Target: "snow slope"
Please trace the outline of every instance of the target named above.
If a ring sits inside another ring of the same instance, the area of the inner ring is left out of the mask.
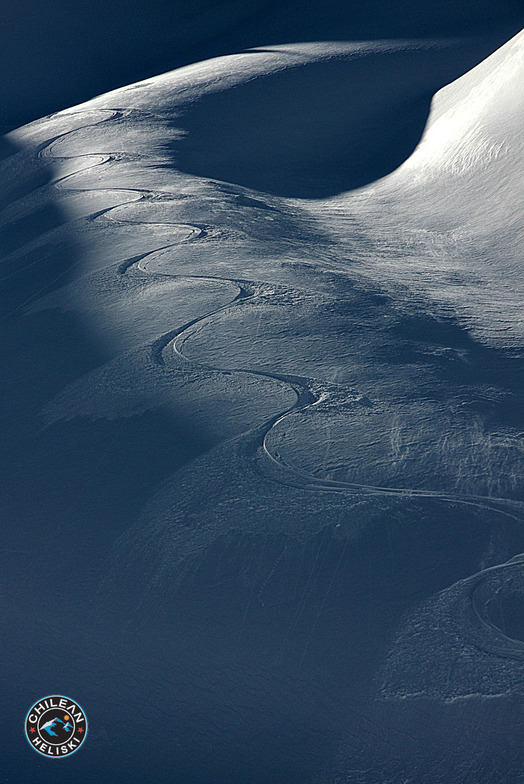
[[[514,605],[522,598],[522,561],[511,558],[523,550],[522,280],[519,264],[522,139],[519,126],[523,40],[522,34],[432,97],[433,93],[483,56],[479,41],[293,44],[211,60],[120,89],[10,133],[1,166],[4,185],[0,230],[6,334],[2,350],[9,367],[5,435],[14,454],[6,471],[9,519],[5,548],[8,585],[20,570],[8,553],[24,553],[34,589],[14,595],[5,652],[11,678],[28,704],[56,678],[56,662],[61,661],[62,693],[71,693],[94,715],[90,755],[78,755],[84,780],[125,781],[133,774],[169,782],[431,782],[437,764],[439,782],[510,781],[523,762],[513,718],[521,696],[522,646]],[[142,746],[117,734],[113,708],[140,735]],[[52,588],[59,574],[70,589],[66,607]],[[452,745],[457,725],[476,728]],[[73,647],[70,662],[62,663],[65,643]],[[37,642],[43,664],[32,663]]]
[[[523,139],[521,125],[524,96],[522,85],[524,54],[522,35],[518,35],[480,65],[436,95],[422,140],[413,154],[392,176],[373,187],[370,197],[365,192],[356,201],[350,196],[341,203],[342,220],[364,220],[370,236],[377,232],[377,254],[387,268],[393,263],[393,275],[397,275],[394,252],[389,248],[384,253],[380,246],[383,234],[387,232],[389,243],[403,248],[403,273],[407,282],[420,288],[433,298],[457,312],[479,340],[499,346],[522,346],[523,327],[521,302],[523,296],[521,266],[523,237],[521,220]],[[380,223],[378,229],[368,225],[371,221]],[[411,253],[404,252],[411,245]]]

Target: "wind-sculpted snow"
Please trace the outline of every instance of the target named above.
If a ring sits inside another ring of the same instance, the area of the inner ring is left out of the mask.
[[[523,141],[521,122],[524,100],[522,77],[524,66],[523,38],[521,33],[469,73],[437,94],[422,140],[414,153],[392,176],[381,181],[371,191],[343,197],[332,213],[339,211],[341,232],[347,238],[349,217],[368,238],[375,252],[376,275],[386,281],[399,280],[398,258],[402,258],[402,281],[444,307],[459,313],[474,336],[495,346],[521,348],[523,336],[521,259],[523,248],[521,218]],[[356,246],[349,238],[348,253],[363,254],[369,264],[371,253]]]
[[[504,564],[488,568],[452,586],[422,605],[402,626],[386,664],[381,693],[386,699],[406,699],[430,696],[449,701],[472,697],[501,698],[510,693],[521,693],[524,662],[524,646],[521,608],[524,594],[522,557],[516,557]]]
[[[479,59],[482,45],[474,41],[296,45],[256,50],[198,64],[112,93],[20,129],[8,138],[17,148],[1,162],[7,185],[0,227],[3,297],[17,326],[6,342],[5,355],[36,383],[14,387],[12,429],[50,455],[51,491],[23,446],[14,463],[21,496],[35,480],[48,511],[29,508],[30,521],[61,517],[49,540],[66,530],[82,588],[71,606],[83,619],[84,593],[90,595],[78,670],[68,671],[69,683],[99,702],[99,677],[129,721],[133,715],[148,748],[168,755],[169,772],[151,760],[154,781],[305,782],[505,782],[513,768],[498,750],[499,769],[485,774],[469,740],[459,753],[446,750],[452,727],[470,710],[489,746],[489,701],[522,700],[522,560],[512,557],[524,548],[522,302],[517,211],[522,143],[517,124],[523,37],[518,37],[432,99],[433,93]],[[51,663],[67,629],[52,601],[36,626]],[[164,751],[143,702],[156,710],[182,747]],[[110,763],[124,775],[145,763],[128,744]],[[418,716],[427,706],[427,727],[439,727],[431,746],[422,736]],[[495,726],[513,739],[515,732],[499,704]],[[431,780],[434,761],[440,754],[448,767]],[[95,752],[104,758],[108,749],[102,732]],[[214,749],[212,767],[200,754],[202,746]],[[84,551],[97,553],[84,574]],[[461,753],[464,767],[456,778],[452,768]],[[253,755],[262,755],[258,773],[250,767]],[[24,636],[21,657],[33,655]],[[74,467],[83,448],[87,466]],[[407,755],[403,733],[414,743]]]

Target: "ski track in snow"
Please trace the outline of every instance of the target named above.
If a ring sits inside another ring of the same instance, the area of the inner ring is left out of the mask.
[[[251,281],[203,276],[175,275],[162,273],[165,277],[184,278],[201,278],[211,280],[223,280],[237,284],[241,290],[234,300],[218,309],[198,316],[182,326],[159,337],[152,348],[152,356],[155,362],[163,365],[168,363],[171,351],[186,361],[198,364],[211,370],[244,373],[286,382],[293,388],[297,395],[297,401],[292,407],[274,416],[261,428],[263,435],[260,445],[266,458],[273,462],[282,472],[282,483],[297,487],[312,488],[325,492],[340,492],[391,495],[414,498],[431,498],[449,502],[465,504],[507,516],[514,520],[522,521],[516,513],[522,511],[523,503],[508,499],[484,496],[444,493],[437,491],[423,491],[412,488],[392,488],[356,483],[340,482],[332,480],[320,480],[316,477],[284,462],[268,448],[267,437],[272,428],[284,421],[292,412],[315,406],[321,398],[321,393],[312,391],[314,387],[321,385],[324,389],[323,394],[329,396],[329,386],[319,380],[253,370],[248,368],[237,368],[233,369],[203,364],[185,355],[178,347],[191,328],[209,318],[257,297],[265,285]],[[125,272],[135,263],[142,272],[147,272],[147,256],[152,254],[145,254],[140,259],[125,263],[121,272]],[[513,512],[498,508],[497,504],[512,508]],[[156,253],[158,249],[150,253]]]
[[[398,496],[412,498],[429,498],[451,503],[468,505],[522,522],[523,503],[509,499],[478,495],[456,494],[405,487],[384,487],[367,484],[321,479],[284,462],[268,448],[267,438],[272,428],[284,421],[290,414],[299,410],[313,407],[321,400],[329,396],[329,384],[317,379],[265,372],[246,368],[225,368],[197,362],[200,366],[213,370],[231,373],[243,373],[288,383],[296,393],[297,399],[293,406],[275,415],[263,426],[256,431],[263,434],[259,446],[265,458],[277,466],[281,474],[280,481],[290,486],[314,489],[325,492]],[[159,273],[155,276],[170,278],[222,281],[235,284],[239,287],[239,293],[231,302],[217,309],[200,315],[178,328],[161,335],[152,345],[151,351],[153,362],[164,366],[172,353],[190,363],[195,361],[184,354],[179,347],[191,328],[211,317],[256,298],[269,287],[267,283],[262,284],[256,281],[213,276]],[[37,156],[60,160],[97,159],[89,168],[102,166],[114,160],[113,155],[97,152],[68,157],[52,154],[55,143],[78,131],[96,126],[122,116],[122,111],[118,109],[99,110],[107,116],[94,123],[88,123],[57,135],[40,144],[37,150]],[[141,272],[146,273],[148,257],[160,251],[176,247],[177,243],[171,243],[123,261],[119,267],[119,273],[126,274],[135,264]],[[90,193],[94,190],[109,191],[135,192],[140,200],[165,195],[161,190],[127,188],[71,189],[76,193]],[[205,229],[201,226],[181,224],[171,226],[190,231],[191,235],[187,241],[193,242],[205,236]],[[98,211],[87,217],[93,219],[137,201],[133,199]],[[83,166],[53,180],[55,185],[65,182],[76,174],[85,171]],[[261,463],[256,460],[256,466],[260,469]]]

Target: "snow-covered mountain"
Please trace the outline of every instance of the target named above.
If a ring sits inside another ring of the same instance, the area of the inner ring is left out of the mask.
[[[9,672],[29,705],[50,684],[81,700],[95,729],[78,760],[84,780],[123,781],[136,774],[160,782],[443,782],[508,782],[521,774],[521,745],[515,721],[522,701],[522,626],[516,609],[522,600],[523,500],[521,127],[524,39],[521,33],[459,78],[486,46],[475,39],[277,45],[198,63],[107,94],[14,131],[4,139],[0,227],[7,378],[5,435],[13,455],[6,470],[10,521],[5,541],[7,585],[26,569],[32,591],[13,595],[7,614]],[[121,727],[133,726],[134,738],[123,738]]]

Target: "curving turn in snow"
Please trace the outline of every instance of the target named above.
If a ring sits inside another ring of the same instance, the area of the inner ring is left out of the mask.
[[[51,671],[67,638],[74,637],[74,662],[65,667],[62,691],[76,695],[99,722],[81,765],[108,764],[114,778],[146,767],[137,745],[114,734],[111,706],[141,737],[151,781],[420,783],[517,782],[523,760],[514,718],[522,707],[522,621],[524,532],[522,199],[524,38],[521,33],[485,59],[474,41],[437,41],[289,44],[209,60],[117,90],[14,131],[5,138],[0,223],[6,355],[21,377],[11,384],[13,443],[14,528],[6,534],[6,552],[38,551],[46,567],[35,578],[35,595],[7,622],[17,649],[6,653],[13,674],[23,662],[27,694]],[[73,576],[71,598],[62,605],[49,574]],[[43,650],[44,671],[29,667],[35,638]],[[40,613],[31,604],[39,593],[48,597]],[[150,755],[169,761],[169,775]]]

